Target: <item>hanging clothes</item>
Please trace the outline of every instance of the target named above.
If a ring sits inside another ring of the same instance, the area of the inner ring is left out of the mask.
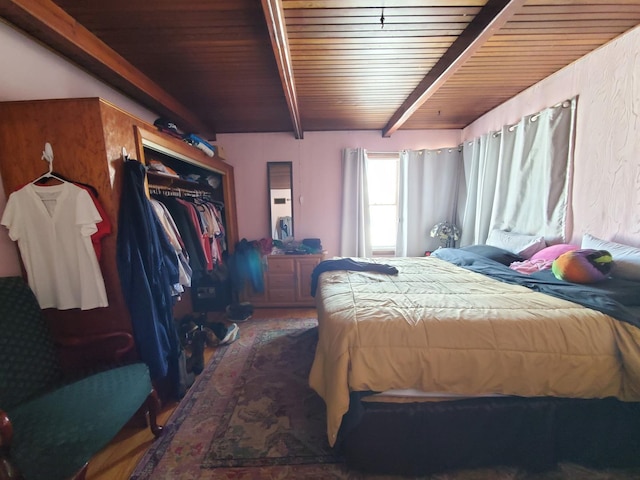
[[[102,239],[112,233],[112,226],[108,216],[104,208],[98,198],[98,194],[96,188],[89,184],[71,180],[56,172],[52,172],[54,176],[63,181],[71,183],[87,191],[100,215],[101,219],[96,225],[97,229],[91,236],[91,240],[98,261],[100,261],[102,252]],[[37,186],[44,186],[44,181],[48,180],[48,178],[42,178],[37,181],[32,183]],[[26,185],[24,185],[19,188],[22,188]]]
[[[223,206],[216,202],[199,199],[195,202],[200,204],[205,211],[207,211],[210,217],[209,235],[211,240],[212,256],[214,265],[219,264],[224,262],[226,250],[227,250],[226,235],[222,213]]]
[[[145,168],[140,162],[127,159],[124,163],[122,192],[118,222],[117,253],[117,263],[122,289],[131,317],[134,336],[140,357],[149,367],[152,380],[166,382],[169,395],[180,397],[184,392],[184,381],[181,377],[180,363],[185,359],[173,317],[174,298],[171,287],[178,282],[178,266],[174,248],[169,242],[144,190]]]
[[[247,284],[251,285],[255,292],[264,292],[264,266],[259,242],[250,242],[244,238],[235,244],[235,252],[229,257],[228,262],[232,285],[236,293],[242,292]]]
[[[112,233],[112,226],[107,214],[94,191],[95,190],[91,186],[74,182],[78,186],[86,190],[89,194],[93,202],[101,217],[101,221],[96,224],[97,229],[96,232],[91,235],[91,241],[98,261],[100,261],[102,254],[102,239]]]
[[[158,218],[164,229],[166,235],[174,249],[178,258],[179,276],[179,283],[185,287],[190,287],[193,273],[189,263],[188,253],[186,251],[178,229],[174,221],[166,207],[159,200],[151,199],[151,203]]]
[[[213,269],[213,264],[211,252],[211,243],[205,231],[204,222],[194,204],[183,199],[176,199],[185,209],[192,223],[205,256],[205,268],[208,272]]]
[[[224,263],[227,245],[221,205],[204,197],[195,198],[186,196],[182,199],[175,196],[162,196],[162,194],[155,194],[154,199],[164,206],[177,227],[191,262],[192,271],[211,271],[218,265]]]
[[[160,199],[171,215],[179,231],[189,257],[190,266],[193,272],[202,271],[206,270],[207,266],[207,261],[201,241],[201,236],[186,207],[174,197],[165,197]]]
[[[103,278],[90,236],[97,231],[97,225],[102,218],[88,192],[72,183],[64,182],[58,185],[42,186],[31,183],[10,195],[1,221],[8,228],[10,239],[17,241],[30,286],[37,298],[41,308],[73,309],[78,308],[84,310],[109,306]]]

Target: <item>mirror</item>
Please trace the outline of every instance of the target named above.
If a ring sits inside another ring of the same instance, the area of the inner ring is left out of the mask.
[[[293,216],[293,201],[292,162],[267,162],[268,189],[269,195],[271,237],[274,239],[284,240],[294,235]]]

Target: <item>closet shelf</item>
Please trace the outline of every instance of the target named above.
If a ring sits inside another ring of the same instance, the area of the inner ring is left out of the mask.
[[[209,185],[193,181],[167,175],[151,171],[147,171],[148,182],[150,187],[156,186],[160,187],[177,188],[188,190],[196,190],[210,193],[214,193],[216,190]]]

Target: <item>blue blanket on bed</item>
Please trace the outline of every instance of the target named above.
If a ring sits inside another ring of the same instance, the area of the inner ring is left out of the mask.
[[[506,266],[487,258],[468,251],[450,248],[440,248],[431,255],[472,271],[477,272],[507,283],[520,285],[547,294],[583,305],[640,328],[640,319],[636,313],[618,301],[614,299],[596,284],[579,284],[558,280],[549,269],[529,275],[518,272]]]

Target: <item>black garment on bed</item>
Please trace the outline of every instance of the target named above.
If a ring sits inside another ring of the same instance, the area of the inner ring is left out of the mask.
[[[396,267],[389,265],[355,260],[351,258],[341,258],[339,259],[325,260],[319,263],[314,269],[311,275],[311,296],[315,297],[319,275],[324,272],[329,271],[343,270],[354,271],[370,271],[392,275],[397,275],[398,271]]]

